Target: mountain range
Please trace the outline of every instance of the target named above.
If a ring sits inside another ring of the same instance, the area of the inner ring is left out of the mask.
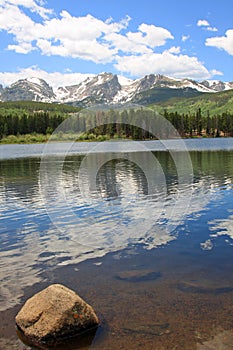
[[[102,73],[97,75],[88,77],[83,81],[71,86],[64,86],[56,88],[52,88],[45,80],[33,77],[19,80],[7,87],[0,86],[0,101],[13,101],[24,100],[46,102],[72,104],[70,105],[85,107],[98,104],[113,104],[135,103],[144,104],[155,103],[168,100],[173,97],[192,97],[202,95],[206,93],[214,93],[229,90],[233,90],[233,82],[224,82],[216,80],[206,80],[199,82],[189,79],[177,79],[158,74],[157,75],[151,74],[139,79],[133,80],[117,75],[110,73]]]

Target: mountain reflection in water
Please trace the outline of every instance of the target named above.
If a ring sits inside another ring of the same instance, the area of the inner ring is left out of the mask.
[[[109,252],[124,248],[131,244],[142,244],[147,250],[166,244],[184,234],[184,226],[189,220],[188,229],[192,233],[192,225],[191,221],[195,223],[204,212],[210,212],[210,221],[219,219],[218,226],[232,218],[226,215],[231,206],[229,197],[232,193],[232,187],[233,161],[232,152],[221,152],[190,152],[194,171],[194,181],[192,186],[183,189],[185,194],[193,197],[188,208],[176,208],[175,217],[170,217],[170,225],[174,225],[175,229],[169,232],[166,228],[170,211],[175,202],[177,193],[177,173],[173,160],[167,152],[158,152],[154,154],[161,166],[166,178],[166,189],[161,172],[156,175],[153,190],[148,194],[148,180],[142,170],[134,163],[120,157],[106,162],[98,171],[95,188],[85,187],[90,191],[83,196],[78,185],[78,171],[84,156],[68,156],[64,165],[61,179],[57,179],[56,185],[61,186],[65,190],[66,200],[64,207],[55,205],[57,193],[50,193],[51,209],[58,211],[55,217],[57,221],[55,227],[51,222],[45,209],[43,199],[40,193],[39,173],[40,159],[30,158],[1,161],[1,185],[0,192],[1,214],[1,273],[3,277],[1,283],[1,294],[4,300],[1,304],[1,310],[18,302],[23,292],[23,287],[40,281],[40,270],[46,268],[50,269],[54,266],[80,262],[88,258],[101,256]],[[200,244],[210,239],[210,235],[216,235],[212,224],[209,234],[200,238]],[[89,160],[89,167],[99,160],[103,155],[93,154]],[[74,213],[75,221],[71,221],[66,211],[68,205]],[[218,207],[218,217],[211,217],[210,207]],[[94,249],[89,243],[91,240],[98,243],[98,249]],[[147,155],[143,154],[142,158],[149,168]],[[190,240],[195,239],[190,232]],[[81,181],[88,181],[88,176]]]

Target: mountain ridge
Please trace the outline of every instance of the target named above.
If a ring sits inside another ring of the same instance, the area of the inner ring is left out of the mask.
[[[204,80],[200,82],[190,79],[178,79],[159,74],[150,74],[138,79],[132,80],[116,74],[103,72],[97,75],[91,76],[80,82],[75,85],[70,85],[53,88],[43,79],[34,77],[19,80],[6,87],[0,86],[0,101],[16,101],[20,100],[71,104],[76,106],[85,107],[98,104],[108,104],[112,105],[130,103],[148,104],[163,101],[172,97],[184,96],[189,97],[207,93],[214,93],[229,90],[233,90],[233,82],[224,82],[217,80]]]

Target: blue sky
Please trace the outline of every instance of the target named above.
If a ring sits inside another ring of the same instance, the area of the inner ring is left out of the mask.
[[[74,84],[84,79],[86,75],[95,74],[105,71],[122,75],[134,79],[151,73],[162,74],[179,78],[190,78],[198,80],[213,79],[233,82],[233,5],[232,0],[213,1],[207,0],[183,1],[162,0],[158,2],[153,0],[116,0],[112,1],[96,0],[43,1],[39,0],[0,0],[0,84],[7,85],[19,79],[34,76],[40,77],[46,80],[53,86]]]

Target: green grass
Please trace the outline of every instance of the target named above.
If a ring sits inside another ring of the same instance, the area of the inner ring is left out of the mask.
[[[97,136],[93,134],[81,133],[82,134],[64,133],[60,133],[51,135],[49,134],[46,135],[33,133],[34,134],[16,135],[18,136],[13,135],[9,135],[5,137],[4,137],[0,140],[0,144],[27,144],[44,143],[48,141],[59,142],[70,142],[74,141],[81,142],[96,141],[100,142],[109,140],[111,139],[110,135],[99,135]]]
[[[198,109],[201,108],[203,114],[207,114],[209,110],[210,116],[219,115],[225,112],[233,113],[233,90],[226,91],[217,93],[206,93],[199,96],[186,98],[172,98],[165,101],[151,104],[150,107],[157,111],[161,113],[165,110],[169,112],[176,112],[179,114],[195,114]]]
[[[39,143],[43,143],[48,141],[50,135],[36,134],[27,134],[23,135],[19,135],[17,136],[13,135],[9,135],[1,139],[0,142],[2,144],[26,144]]]
[[[65,104],[49,103],[38,102],[32,101],[12,101],[8,102],[0,102],[0,112],[2,109],[7,110],[19,110],[27,112],[31,112],[40,111],[46,112],[67,113],[74,113],[80,111],[80,108]]]
[[[159,87],[157,87],[136,94],[136,95],[133,100],[134,103],[137,103],[143,105],[153,104],[158,103],[158,104],[163,103],[172,99],[176,100],[177,99],[181,98],[183,99],[187,98],[187,99],[201,96],[204,94],[202,93],[190,88],[183,89],[179,88],[175,89]]]

